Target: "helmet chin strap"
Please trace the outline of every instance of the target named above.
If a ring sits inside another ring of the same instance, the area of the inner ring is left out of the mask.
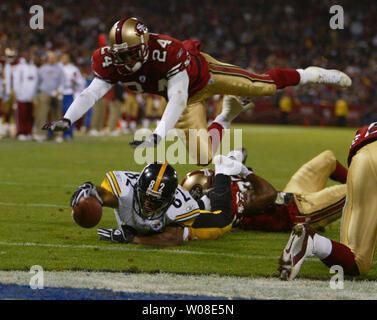
[[[135,72],[141,68],[142,64],[141,62],[136,62],[134,66],[132,67],[131,71],[134,72]]]

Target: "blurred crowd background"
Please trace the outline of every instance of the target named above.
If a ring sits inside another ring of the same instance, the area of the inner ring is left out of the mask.
[[[3,90],[2,97],[0,136],[9,135],[9,127],[14,123],[17,137],[30,139],[35,135],[37,142],[48,138],[60,141],[73,138],[72,132],[63,137],[46,135],[39,130],[39,124],[49,117],[61,116],[72,100],[91,81],[90,59],[99,42],[115,22],[121,18],[135,16],[145,22],[151,32],[167,34],[181,40],[194,38],[202,42],[203,50],[219,60],[237,65],[258,73],[274,68],[304,68],[311,65],[340,69],[350,75],[353,81],[352,87],[346,90],[322,86],[310,86],[289,88],[272,97],[256,99],[256,108],[242,117],[243,121],[259,123],[282,123],[287,124],[357,126],[376,120],[377,48],[377,3],[370,1],[340,1],[308,0],[304,1],[242,0],[227,1],[221,0],[180,0],[139,1],[121,0],[82,0],[38,1],[44,10],[44,30],[31,30],[29,26],[31,1],[15,1],[5,0],[0,3],[0,53],[2,61],[3,85],[8,72],[6,65],[13,65],[15,75],[9,82],[14,92]],[[76,132],[95,135],[108,133],[115,135],[132,131],[138,126],[150,126],[153,120],[158,120],[166,103],[155,96],[134,94],[121,87],[115,88],[83,119],[77,125]],[[332,30],[329,25],[330,16],[329,9],[333,4],[342,5],[345,14],[344,29]],[[27,94],[17,78],[24,72],[29,75],[23,86],[31,87],[29,96],[30,104],[20,106],[17,102],[17,91]],[[219,111],[221,96],[208,100],[208,117],[210,121]],[[21,112],[30,112],[24,118]],[[50,89],[55,80],[57,85]],[[43,80],[49,88],[43,87]],[[48,77],[56,77],[51,82]],[[24,128],[17,128],[18,123]]]

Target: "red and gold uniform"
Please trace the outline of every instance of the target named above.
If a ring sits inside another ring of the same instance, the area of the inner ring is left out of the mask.
[[[169,36],[150,33],[148,43],[148,55],[142,65],[136,72],[128,73],[119,66],[115,66],[110,46],[100,48],[95,51],[92,58],[92,69],[97,77],[110,83],[123,82],[126,87],[138,93],[146,93],[162,95],[167,101],[167,88],[168,80],[181,71],[186,70],[189,78],[187,106],[180,117],[175,127],[182,130],[185,134],[186,146],[189,152],[196,151],[193,155],[199,164],[208,164],[211,160],[213,150],[211,136],[199,137],[194,141],[189,141],[189,129],[207,129],[207,112],[205,104],[205,100],[215,95],[228,95],[252,97],[257,96],[274,95],[277,89],[290,85],[297,85],[301,78],[296,70],[273,69],[263,74],[253,74],[237,66],[220,62],[202,51],[201,44],[195,40],[180,41]],[[225,128],[214,127],[220,131]],[[116,35],[120,37],[120,31]]]
[[[92,59],[92,68],[95,75],[110,83],[123,82],[126,87],[137,93],[145,93],[157,94],[167,98],[167,80],[182,70],[186,69],[190,80],[189,89],[189,97],[196,93],[206,85],[209,79],[209,74],[208,65],[201,54],[193,55],[188,52],[182,42],[168,36],[157,34],[150,34],[148,45],[149,54],[147,60],[137,72],[133,73],[122,73],[113,65],[112,56],[109,51],[111,47],[107,46],[97,49],[94,53]]]
[[[341,243],[347,246],[352,252],[360,273],[362,275],[367,273],[372,265],[377,239],[377,218],[376,214],[377,206],[377,198],[375,195],[377,191],[377,123],[375,122],[358,130],[350,148],[348,160],[349,166],[347,181],[347,199],[342,219],[341,238]]]
[[[341,217],[346,195],[346,185],[342,184],[326,187],[326,183],[336,169],[337,161],[333,152],[329,151],[325,151],[320,154],[302,166],[292,177],[283,191],[285,193],[293,193],[293,199],[285,204],[281,204],[271,203],[258,214],[248,212],[248,208],[251,202],[248,193],[253,192],[253,188],[247,180],[239,177],[232,177],[232,204],[233,226],[241,229],[250,230],[257,230],[273,232],[277,232],[282,231],[287,232],[291,230],[293,225],[297,223],[308,223],[315,228],[325,226]],[[214,174],[213,170],[205,169],[189,173],[182,182],[182,186],[187,188],[191,192],[199,194],[201,190],[210,189]],[[210,178],[201,177],[202,180],[197,180],[195,184],[188,180],[190,176],[204,172],[205,176]]]

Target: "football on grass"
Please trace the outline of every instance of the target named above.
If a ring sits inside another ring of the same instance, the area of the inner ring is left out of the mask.
[[[98,200],[93,196],[86,198],[82,196],[77,203],[73,208],[72,212],[72,216],[75,222],[80,226],[86,228],[92,228],[98,224],[102,216],[102,207]]]

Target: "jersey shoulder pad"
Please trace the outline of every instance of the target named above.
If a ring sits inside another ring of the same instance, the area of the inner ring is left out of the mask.
[[[369,125],[361,128],[357,130],[355,137],[351,144],[348,157],[348,165],[350,165],[352,158],[357,152],[360,149],[366,145],[372,142],[377,140],[377,122],[374,122]]]
[[[95,76],[101,79],[111,83],[115,83],[119,81],[119,77],[117,71],[113,65],[113,61],[111,56],[109,55],[108,51],[110,47],[101,47],[96,50],[92,56],[92,70]]]
[[[117,171],[111,171],[106,174],[104,181],[101,186],[114,194],[115,196],[120,197],[125,195],[129,193],[129,189],[134,187],[139,176],[139,172]]]
[[[198,216],[200,213],[200,209],[198,204],[188,191],[186,191],[179,185],[176,192],[175,198],[172,204],[167,211],[167,217],[173,222],[180,222],[188,220]]]
[[[159,35],[153,35],[152,39],[153,43],[152,56],[152,60],[163,62],[163,68],[166,74],[166,78],[169,79],[177,73],[185,69],[189,65],[190,61],[190,56],[184,46],[182,42],[176,39],[166,35]]]

